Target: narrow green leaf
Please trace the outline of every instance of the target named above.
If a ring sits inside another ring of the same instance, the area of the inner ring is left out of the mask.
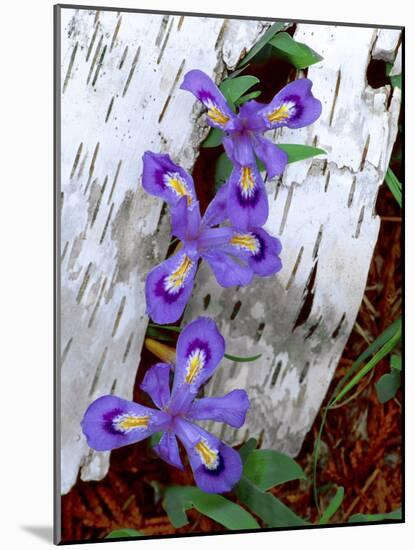
[[[401,336],[402,328],[400,323],[395,333],[372,358],[343,388],[330,403],[329,408],[342,399],[348,391],[358,384],[363,377],[378,364],[380,360],[381,360],[391,352],[401,340]]]
[[[401,355],[400,355],[395,354],[391,356],[391,368],[400,371],[402,370],[402,359]]]
[[[261,91],[255,91],[248,94],[244,95],[238,99],[235,103],[236,106],[242,105],[242,104],[254,99],[258,97],[261,93]]]
[[[141,537],[146,536],[145,534],[140,531],[135,530],[135,529],[126,528],[122,528],[113,531],[108,534],[105,538],[108,539],[129,538],[127,537]]]
[[[400,370],[392,369],[390,373],[385,374],[376,382],[375,387],[378,399],[382,404],[394,398],[400,386],[401,378]]]
[[[324,58],[305,44],[294,40],[287,32],[281,32],[272,38],[269,42],[276,50],[277,55],[281,58],[289,62],[298,69],[303,69],[320,61]]]
[[[229,178],[232,171],[233,165],[229,158],[227,157],[226,153],[222,153],[219,157],[216,164],[215,171],[215,190],[218,190]]]
[[[292,163],[298,161],[304,160],[321,154],[327,154],[325,150],[320,148],[305,145],[297,144],[277,144],[278,147],[288,154],[288,163]]]
[[[275,486],[292,480],[301,479],[307,479],[301,467],[290,457],[282,453],[268,449],[265,450],[253,450],[249,455],[245,463],[243,472],[245,476],[261,490],[265,491]]]
[[[369,514],[367,515],[359,513],[354,515],[350,517],[348,521],[349,523],[368,522],[374,522],[388,520],[402,520],[402,513],[400,508],[396,510],[388,513],[374,514]]]
[[[207,148],[211,148],[219,146],[222,142],[223,132],[217,128],[212,128],[209,133],[207,137],[203,142],[200,147]]]
[[[390,76],[391,83],[394,88],[396,87],[400,89],[402,89],[402,74],[400,74],[396,75]]]
[[[234,490],[239,500],[252,512],[262,519],[268,527],[306,526],[310,524],[296,514],[270,493],[262,491],[249,480],[244,475]]]
[[[238,66],[240,67],[244,66],[259,53],[262,49],[270,40],[274,35],[280,31],[285,27],[286,23],[282,22],[277,22],[272,25],[269,28],[264,34],[262,38],[254,45],[246,56],[241,61]]]
[[[179,333],[181,332],[181,328],[173,325],[161,325],[150,323],[149,322],[149,327],[155,328],[158,329],[162,329],[174,332]]]
[[[236,362],[251,362],[255,361],[260,358],[263,354],[258,354],[254,356],[250,356],[244,357],[236,356],[225,353],[223,356],[229,360]]]
[[[385,175],[385,181],[387,184],[394,197],[398,203],[401,208],[402,206],[402,184],[397,178],[392,170],[389,167]]]
[[[153,447],[157,445],[160,441],[163,435],[163,432],[161,431],[155,433],[150,436],[150,443],[151,447]]]
[[[255,438],[251,438],[239,449],[239,453],[244,464],[246,460],[251,452],[256,448],[257,444],[257,440]]]
[[[402,320],[399,318],[383,331],[383,333],[376,338],[356,360],[345,375],[337,385],[333,393],[330,403],[332,402],[336,395],[340,392],[341,388],[345,386],[347,382],[358,369],[369,357],[373,355],[394,336],[399,327],[401,327]]]
[[[156,328],[149,326],[147,330],[147,337],[152,338],[159,341],[173,342],[175,340],[174,339],[171,335],[167,335],[165,334],[161,331]]]
[[[318,523],[321,524],[325,524],[329,522],[329,521],[339,509],[343,501],[344,497],[344,489],[341,485],[337,490],[334,496],[325,510],[320,519]]]
[[[243,76],[239,76],[231,79],[227,79],[222,82],[219,87],[221,91],[227,100],[231,105],[234,105],[236,101],[240,98],[253,86],[259,82],[259,78],[249,75],[245,75]]]
[[[187,523],[186,510],[193,508],[230,530],[253,529],[259,528],[259,525],[253,516],[241,507],[222,496],[217,494],[211,494],[205,493],[196,487],[175,486],[167,488],[163,505],[174,527],[179,528]],[[183,522],[186,517],[186,523]]]

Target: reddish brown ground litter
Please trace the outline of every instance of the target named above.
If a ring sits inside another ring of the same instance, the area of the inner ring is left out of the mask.
[[[401,506],[402,484],[401,392],[391,401],[383,405],[378,402],[374,386],[375,381],[390,368],[388,358],[378,365],[373,375],[363,379],[352,400],[345,405],[329,413],[323,436],[318,471],[318,478],[320,506],[324,509],[338,484],[345,488],[345,498],[339,511],[333,519],[334,522],[345,522],[355,513],[377,513],[388,512]],[[193,510],[188,513],[189,525],[177,530],[172,527],[161,505],[160,489],[171,484],[193,484],[193,479],[188,467],[184,473],[168,465],[156,457],[150,449],[148,441],[113,451],[109,474],[100,482],[83,482],[79,480],[70,493],[62,498],[62,528],[64,541],[71,541],[103,538],[112,530],[124,527],[135,528],[149,535],[157,535],[194,532],[221,532],[224,528]],[[365,296],[355,325],[337,369],[329,394],[360,353],[394,320],[401,314],[401,212],[388,189],[383,184],[378,199],[377,210],[382,218],[381,230],[369,274]],[[321,419],[320,411],[297,459],[307,474],[308,482],[291,482],[275,489],[274,493],[300,515],[313,521],[318,517],[312,494],[312,453]],[[154,356],[145,351],[139,371],[134,398],[144,404],[147,397],[137,389],[146,367],[154,362]]]

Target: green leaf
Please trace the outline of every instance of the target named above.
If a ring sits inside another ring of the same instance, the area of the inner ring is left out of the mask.
[[[234,490],[238,498],[250,511],[254,513],[264,521],[267,527],[304,526],[310,524],[296,514],[270,493],[262,491],[249,480],[244,475]]]
[[[233,165],[229,158],[227,157],[226,153],[222,153],[219,157],[216,164],[215,171],[215,190],[218,190],[227,180],[229,178],[232,171]]]
[[[395,332],[392,337],[388,340],[372,358],[340,391],[334,399],[330,402],[329,407],[330,408],[338,402],[348,392],[359,383],[362,378],[379,363],[380,359],[381,360],[391,352],[401,340],[402,327],[400,323],[397,327]]]
[[[219,87],[221,91],[229,103],[233,106],[237,100],[243,96],[250,88],[259,82],[259,78],[249,75],[244,75],[246,76],[241,76],[230,79],[230,77],[222,82]]]
[[[385,374],[376,382],[375,387],[378,399],[382,404],[394,398],[400,386],[401,378],[400,370],[392,369],[390,373]]]
[[[245,463],[243,472],[246,477],[260,489],[265,491],[275,486],[292,480],[301,479],[307,479],[301,467],[295,461],[285,454],[273,450],[267,449],[265,450],[253,450],[249,455]]]
[[[229,360],[236,362],[252,362],[258,359],[262,356],[262,354],[258,354],[254,356],[248,356],[244,357],[231,355],[225,353],[223,356]]]
[[[173,325],[159,325],[151,323],[149,323],[149,327],[150,327],[158,329],[162,329],[174,332],[179,333],[181,332],[181,328]]]
[[[251,452],[256,448],[257,444],[257,440],[255,438],[251,438],[239,449],[239,453],[244,464],[246,460]]]
[[[153,447],[157,445],[160,441],[163,435],[163,432],[161,431],[155,433],[150,436],[150,443],[151,447]]]
[[[186,514],[186,510],[193,508],[230,530],[255,529],[259,528],[259,525],[252,515],[238,505],[218,494],[211,494],[205,493],[196,487],[174,486],[167,488],[163,505],[174,527],[179,528],[188,523]]]
[[[388,520],[402,520],[402,513],[400,508],[396,510],[388,513],[374,514],[369,514],[367,515],[359,513],[354,515],[350,517],[348,521],[349,523],[368,522],[374,522]]]
[[[248,102],[246,101],[252,100],[258,97],[261,93],[261,91],[255,91],[248,94],[244,95],[238,99],[235,103],[236,106],[243,105],[241,104]]]
[[[341,485],[337,490],[334,496],[325,510],[320,519],[318,523],[321,524],[325,524],[329,522],[329,521],[334,515],[338,510],[342,503],[344,498],[344,489]]]
[[[400,207],[402,207],[402,184],[397,178],[392,170],[389,167],[385,176],[385,181]]]
[[[134,529],[126,528],[123,528],[112,531],[104,538],[109,539],[127,538],[130,537],[139,537],[146,536],[145,534],[141,532]]]
[[[272,38],[280,31],[285,27],[286,23],[282,22],[277,22],[272,25],[269,28],[264,34],[262,38],[253,46],[249,52],[243,59],[239,64],[238,67],[244,66],[255,56],[259,53],[262,49],[270,40]]]
[[[390,79],[392,86],[395,87],[402,89],[402,75],[400,74],[391,76],[390,73],[393,67],[393,63],[386,63],[386,74]]]
[[[302,160],[322,154],[326,154],[326,150],[319,148],[305,145],[297,144],[278,144],[277,146],[285,152],[288,156],[288,163],[290,163]]]
[[[400,371],[402,370],[402,359],[401,355],[397,355],[395,354],[391,356],[391,360],[390,365],[391,363],[391,368]]]
[[[152,338],[159,341],[173,342],[174,340],[175,339],[171,336],[165,334],[156,328],[149,326],[147,330],[147,337]]]
[[[209,133],[206,139],[205,139],[201,145],[201,147],[208,148],[212,148],[221,145],[222,141],[223,133],[220,129],[216,128],[212,128]]]
[[[305,44],[295,41],[287,32],[281,32],[272,38],[269,42],[276,50],[278,56],[294,65],[298,69],[303,69],[320,61],[324,58]]]
[[[403,75],[400,74],[396,75],[390,76],[390,80],[392,85],[394,88],[396,87],[400,89],[402,89],[402,76]]]
[[[387,343],[401,326],[402,322],[401,318],[399,318],[383,331],[383,333],[376,338],[356,360],[352,365],[349,370],[337,385],[333,393],[333,395],[330,401],[331,402],[341,389],[351,377],[366,360],[367,359],[381,349],[383,345]]]

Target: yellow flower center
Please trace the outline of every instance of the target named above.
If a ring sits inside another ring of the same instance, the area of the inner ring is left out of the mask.
[[[226,115],[215,106],[213,106],[209,108],[208,112],[208,116],[216,123],[221,124],[219,125],[224,125],[229,121],[229,117]]]
[[[212,449],[208,446],[207,442],[203,440],[196,444],[195,448],[199,454],[200,457],[206,467],[211,470],[217,468],[218,464],[218,450]]]
[[[205,362],[205,355],[204,351],[198,348],[192,352],[188,360],[185,380],[188,384],[192,383],[199,373],[203,367]]]
[[[128,431],[132,429],[139,428],[147,428],[149,421],[149,416],[139,416],[128,414],[122,415],[119,419],[115,419],[115,424],[117,429],[124,431]]]
[[[273,111],[267,116],[268,120],[272,123],[276,122],[280,122],[284,121],[290,117],[292,113],[292,109],[295,105],[288,103],[283,103]]]
[[[258,251],[259,245],[257,240],[253,234],[247,233],[249,234],[237,234],[232,237],[230,241],[231,244],[236,246],[247,250],[254,253]]]
[[[193,264],[193,262],[187,255],[183,255],[178,266],[172,274],[167,277],[166,276],[165,287],[167,291],[176,291],[180,289],[183,285],[186,278]]]
[[[168,186],[180,197],[187,196],[187,201],[189,207],[192,203],[192,198],[189,190],[187,186],[185,181],[177,174],[168,174],[165,181]]]

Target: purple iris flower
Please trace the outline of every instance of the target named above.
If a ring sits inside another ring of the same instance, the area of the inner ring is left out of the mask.
[[[200,489],[208,493],[220,493],[228,491],[239,481],[242,473],[242,465],[239,453],[193,422],[197,420],[210,420],[225,423],[237,429],[244,424],[246,414],[250,404],[245,390],[234,390],[222,397],[196,398],[200,388],[213,374],[224,355],[225,342],[212,319],[200,317],[186,326],[179,336],[177,344],[177,357],[172,388],[170,390],[170,364],[158,363],[148,370],[140,387],[150,396],[158,410],[107,394],[97,399],[88,407],[81,424],[89,446],[98,451],[110,450],[140,441],[157,432],[164,432],[154,451],[170,465],[183,469],[177,438],[181,441],[187,453],[196,482]]]
[[[199,260],[202,259],[208,263],[213,271],[217,281],[223,287],[248,285],[255,276],[270,276],[279,271],[282,266],[279,256],[281,249],[280,241],[270,235],[262,228],[253,226],[246,231],[232,227],[216,227],[227,219],[227,200],[230,182],[222,186],[208,207],[203,217],[201,216],[193,181],[190,175],[172,161],[168,155],[146,152],[143,157],[143,170],[142,185],[148,193],[162,198],[170,205],[172,224],[172,234],[181,241],[173,255],[149,272],[146,281],[146,290],[147,312],[154,322],[161,324],[175,322],[180,318],[191,294]]]
[[[257,226],[262,226],[268,218],[268,203],[264,183],[257,167],[256,157],[264,164],[267,174],[271,178],[282,173],[287,163],[287,154],[276,145],[262,136],[265,131],[283,127],[295,129],[310,125],[318,119],[322,110],[321,102],[313,96],[311,90],[312,82],[306,78],[291,82],[275,95],[269,104],[263,104],[253,100],[244,103],[236,114],[228,104],[222,93],[209,76],[199,70],[191,70],[185,76],[181,88],[191,92],[207,109],[207,120],[209,125],[224,131],[222,142],[226,152],[234,165],[229,182],[228,197],[228,215],[233,225],[244,230]]]

